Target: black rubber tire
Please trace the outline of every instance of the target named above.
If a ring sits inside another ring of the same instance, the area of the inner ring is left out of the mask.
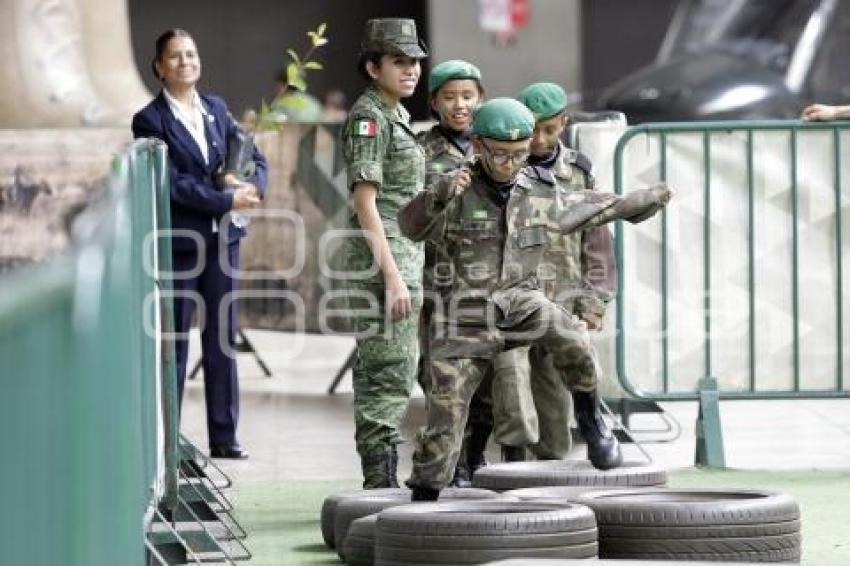
[[[501,560],[496,562],[489,562],[487,566],[570,566],[568,565],[583,566],[663,566],[668,563],[671,566],[740,566],[758,563],[744,562],[687,561],[667,562],[652,560],[608,560],[604,559],[592,560],[568,560],[546,559],[520,559]]]
[[[473,486],[481,488],[502,491],[531,487],[560,486],[638,487],[667,485],[667,472],[658,466],[635,462],[626,461],[618,468],[604,471],[596,469],[586,460],[551,460],[492,464],[478,469],[473,477]]]
[[[596,556],[597,549],[595,520],[592,511],[579,505],[499,501],[433,503],[385,509],[378,517],[375,544],[375,565],[382,566],[401,564],[417,565],[452,564],[479,564],[494,560],[516,557],[587,558]]]
[[[587,493],[599,491],[607,491],[619,489],[628,490],[642,489],[644,488],[624,487],[620,488],[614,487],[584,486],[552,486],[548,487],[542,487],[524,488],[506,491],[501,493],[510,496],[515,497],[521,501],[558,503],[574,503],[577,497]]]
[[[410,490],[403,488],[385,488],[383,489],[360,490],[345,492],[331,495],[325,498],[321,510],[320,520],[322,536],[327,547],[332,549],[335,548],[334,523],[336,508],[339,502],[344,498],[362,496],[366,494],[381,494],[386,495],[407,493],[409,496]]]
[[[799,560],[801,553],[799,506],[790,496],[760,491],[739,490],[645,489],[629,491],[607,491],[588,493],[577,497],[576,501],[593,509],[599,526],[600,557],[649,559],[772,562]]]
[[[345,562],[350,566],[372,566],[374,562],[375,534],[378,513],[359,518],[351,523],[349,530],[344,543],[344,548]]]
[[[334,546],[340,558],[345,559],[344,548],[344,541],[351,523],[358,519],[381,511],[387,508],[411,504],[411,489],[402,489],[395,493],[377,493],[383,490],[367,490],[360,495],[345,497],[338,502],[334,514]],[[443,489],[440,495],[440,499],[449,501],[462,500],[478,501],[486,499],[507,498],[507,496],[488,490],[472,488],[459,489],[455,488]]]

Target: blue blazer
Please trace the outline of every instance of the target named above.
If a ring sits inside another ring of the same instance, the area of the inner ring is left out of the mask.
[[[135,138],[157,138],[167,143],[170,172],[171,210],[172,229],[191,230],[202,236],[209,245],[216,245],[219,235],[213,233],[213,219],[219,221],[232,207],[232,195],[217,188],[213,175],[223,166],[227,149],[227,139],[234,133],[237,126],[224,101],[216,96],[200,94],[201,101],[207,112],[205,127],[208,148],[209,164],[205,163],[200,150],[188,130],[173,114],[161,91],[156,98],[132,117],[132,130]],[[266,194],[267,171],[265,158],[255,147],[253,157],[256,167],[254,176],[247,180],[256,186],[262,199]],[[187,251],[196,249],[194,241],[188,238],[172,238],[172,248],[176,251]],[[245,235],[245,229],[231,224],[227,229],[228,244],[235,242]]]

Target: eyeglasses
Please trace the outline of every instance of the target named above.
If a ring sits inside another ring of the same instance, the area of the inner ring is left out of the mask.
[[[500,165],[506,165],[509,161],[518,164],[524,163],[529,156],[529,151],[525,151],[511,152],[503,150],[491,148],[487,143],[482,140],[482,144],[486,149],[493,163]]]

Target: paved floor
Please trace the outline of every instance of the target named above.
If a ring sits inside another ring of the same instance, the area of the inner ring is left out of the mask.
[[[354,342],[346,338],[253,331],[249,334],[273,372],[273,378],[265,378],[250,354],[241,354],[238,361],[241,379],[242,401],[239,437],[252,454],[250,461],[229,464],[245,479],[349,479],[359,477],[359,467],[354,445],[350,374],[344,378],[336,395],[326,395],[327,386],[350,352]],[[785,470],[813,469],[850,470],[850,399],[833,400],[753,401],[722,401],[721,412],[727,466],[738,469]],[[673,469],[693,466],[695,443],[694,430],[697,408],[695,402],[676,402],[663,405],[681,425],[681,434],[675,441],[644,444],[656,462]],[[184,410],[184,431],[202,447],[206,446],[202,382],[198,379],[188,385]],[[422,422],[424,401],[417,390],[408,413],[407,428],[411,433]],[[644,429],[660,429],[663,424],[655,416],[646,415],[633,418],[632,427]],[[402,455],[402,473],[410,467],[406,450]],[[641,438],[671,438],[669,434],[647,434]],[[627,456],[640,457],[635,447],[627,447]],[[199,351],[194,343],[191,356]]]

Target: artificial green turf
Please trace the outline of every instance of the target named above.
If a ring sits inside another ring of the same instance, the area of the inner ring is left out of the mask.
[[[318,518],[322,502],[327,495],[358,488],[358,481],[304,481],[244,482],[237,485],[234,495],[237,517],[249,533],[248,545],[254,555],[250,566],[290,566],[342,564],[334,552],[323,545]],[[776,472],[681,470],[670,474],[670,487],[754,488],[788,493],[795,497],[801,506],[802,517],[804,564],[814,566],[850,566],[850,472],[830,472],[810,471]]]

